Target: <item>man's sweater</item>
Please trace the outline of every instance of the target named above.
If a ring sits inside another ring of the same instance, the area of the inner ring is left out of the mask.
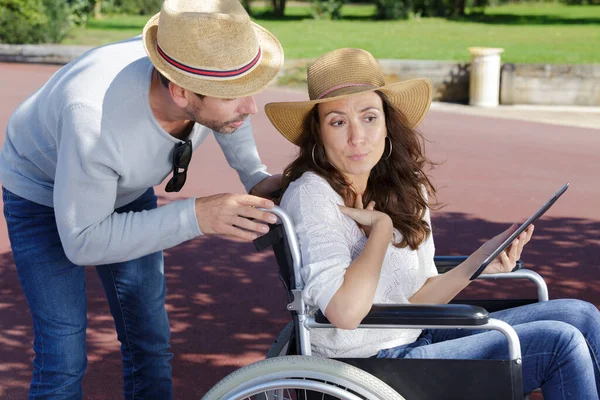
[[[44,86],[22,103],[9,120],[4,144],[0,153],[0,180],[6,189],[24,198],[55,209],[56,220],[63,247],[70,260],[79,265],[97,265],[129,260],[174,246],[201,234],[195,215],[194,198],[175,201],[153,210],[117,214],[114,210],[131,202],[140,196],[150,187],[160,184],[172,171],[172,151],[180,141],[163,130],[154,117],[149,104],[149,92],[153,68],[143,49],[141,37],[136,38],[94,49],[57,71]],[[258,156],[249,119],[234,134],[214,133],[230,165],[237,171],[247,191],[268,175]],[[189,136],[195,150],[212,131],[196,123]]]

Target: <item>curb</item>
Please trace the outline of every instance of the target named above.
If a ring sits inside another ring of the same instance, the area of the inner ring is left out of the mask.
[[[552,124],[567,125],[599,129],[600,125],[600,107],[590,106],[556,105],[547,106],[543,105],[501,105],[495,108],[487,109],[445,102],[433,101],[432,110],[464,114],[497,117],[502,118],[528,120],[534,122],[547,122]],[[37,45],[16,45],[0,44],[0,62],[15,63],[29,63],[63,65],[70,62],[96,46],[86,46],[51,44]],[[286,64],[292,68],[299,63],[303,65],[307,60],[288,60]],[[286,89],[286,85],[278,86],[282,90],[295,90],[291,88]],[[384,64],[396,60],[382,60]]]
[[[67,64],[94,47],[89,46],[69,46],[56,44],[34,45],[16,45],[0,44],[0,62],[29,63],[54,64]]]
[[[538,105],[501,105],[492,108],[478,107],[460,104],[439,102],[432,102],[431,109],[433,111],[472,116],[485,117],[532,122],[592,129],[600,130],[600,107],[590,106],[562,106],[558,105],[554,106]]]

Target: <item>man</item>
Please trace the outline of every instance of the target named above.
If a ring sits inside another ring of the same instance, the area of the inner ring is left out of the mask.
[[[165,282],[162,250],[204,234],[225,234],[248,240],[269,229],[263,222],[273,222],[274,216],[258,209],[274,207],[272,201],[260,197],[280,188],[280,177],[267,174],[259,159],[248,118],[258,110],[252,96],[266,87],[277,75],[283,63],[282,47],[274,36],[251,21],[237,0],[166,0],[161,11],[148,22],[141,37],[94,49],[55,73],[45,85],[18,107],[8,123],[6,139],[0,154],[0,175],[3,185],[4,210],[18,275],[33,318],[35,359],[29,398],[82,399],[81,383],[87,363],[85,342],[86,304],[84,265],[95,265],[105,289],[121,345],[126,399],[171,399],[170,334],[165,305]],[[174,201],[159,208],[152,188],[173,172],[165,190],[178,192],[185,182],[192,152],[212,132],[250,194],[225,194]]]

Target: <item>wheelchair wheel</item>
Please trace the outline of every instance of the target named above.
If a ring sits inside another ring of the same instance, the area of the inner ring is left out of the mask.
[[[341,362],[324,358],[305,356],[288,356],[267,359],[253,363],[234,372],[224,378],[204,396],[202,400],[236,400],[249,399],[288,400],[323,399],[350,400],[404,400],[399,394],[377,378],[362,370]]]

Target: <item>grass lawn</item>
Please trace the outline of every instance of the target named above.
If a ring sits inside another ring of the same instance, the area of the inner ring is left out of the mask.
[[[278,19],[259,7],[253,8],[254,20],[274,33],[283,44],[287,59],[304,58],[315,58],[328,51],[341,47],[359,47],[368,50],[378,58],[421,59],[466,61],[470,58],[467,48],[473,46],[501,47],[505,49],[501,59],[505,62],[526,63],[600,63],[600,6],[568,6],[556,3],[531,3],[500,6],[487,8],[484,14],[465,19],[422,18],[403,21],[373,21],[374,5],[345,5],[342,10],[343,19],[338,21],[314,20],[311,16],[309,8],[304,6],[291,6],[286,8],[286,17]],[[108,16],[100,20],[91,20],[86,28],[76,28],[63,43],[70,44],[99,45],[140,34],[148,16]]]

